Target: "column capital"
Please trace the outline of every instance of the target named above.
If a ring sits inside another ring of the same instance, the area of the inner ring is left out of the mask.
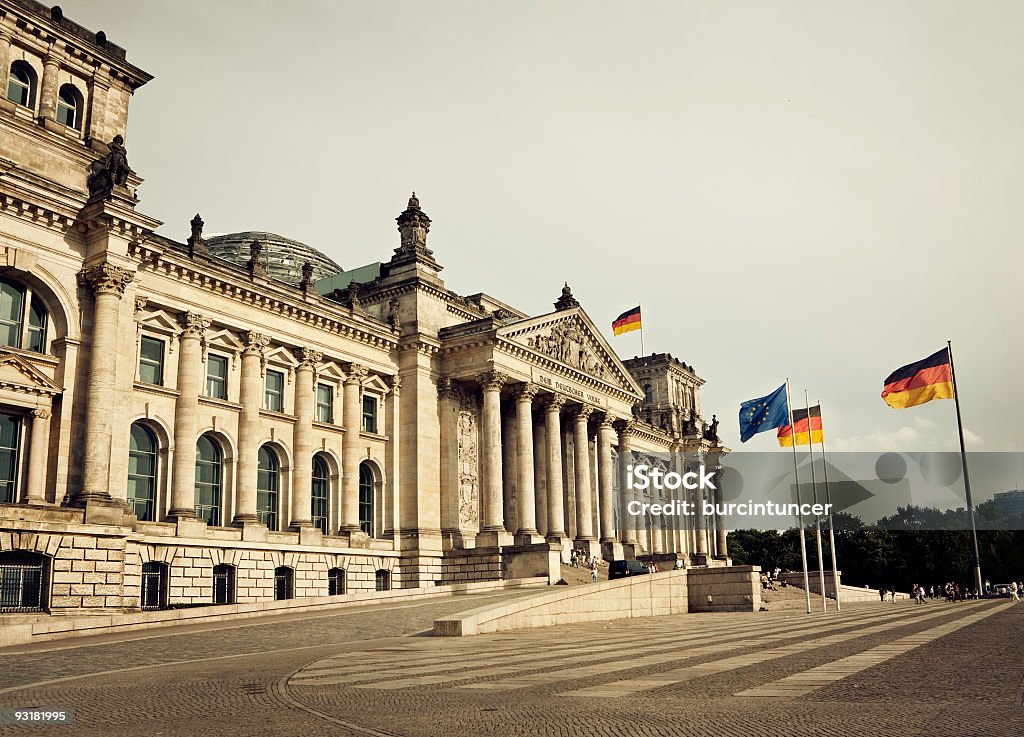
[[[179,336],[182,338],[203,338],[206,330],[211,324],[211,320],[198,313],[189,311],[182,314],[180,321],[183,329]]]
[[[80,280],[91,288],[95,295],[106,294],[113,294],[120,299],[123,295],[126,287],[134,279],[134,274],[126,269],[109,263],[105,263],[82,270],[79,274]]]
[[[636,427],[636,420],[617,419],[613,423],[614,428],[620,437],[626,437],[632,435]]]
[[[389,378],[388,382],[391,389],[392,394],[399,397],[401,388],[402,381],[400,375],[396,374]]]
[[[544,409],[549,412],[559,413],[567,400],[563,396],[556,394],[549,394],[544,398],[543,403]]]
[[[532,403],[533,399],[537,396],[539,389],[536,385],[527,382],[516,386],[514,391],[514,395],[517,402],[521,402]]]
[[[50,419],[51,415],[51,411],[47,409],[37,408],[32,410],[30,414],[35,418],[42,420]]]
[[[570,412],[572,416],[577,422],[581,421],[586,422],[588,418],[595,408],[586,404],[581,404],[573,407]]]
[[[454,398],[454,387],[452,379],[446,375],[440,375],[437,380],[438,398]]]
[[[269,337],[261,333],[252,331],[247,331],[242,333],[242,341],[244,346],[241,352],[244,355],[256,355],[263,357],[265,350],[269,344]]]
[[[499,391],[509,379],[508,375],[498,371],[493,370],[479,374],[477,379],[483,389],[493,391]]]
[[[601,430],[608,430],[613,429],[613,424],[614,420],[612,416],[608,412],[604,412],[601,417],[598,424]]]
[[[323,356],[322,352],[312,349],[303,347],[295,350],[294,355],[298,363],[296,370],[315,370],[317,366],[322,360]]]
[[[363,380],[368,376],[368,368],[364,365],[353,363],[349,363],[347,370],[347,376],[343,383],[347,385],[354,384],[361,384]]]

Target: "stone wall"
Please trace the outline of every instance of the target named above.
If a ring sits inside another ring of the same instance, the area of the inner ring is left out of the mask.
[[[757,612],[761,606],[761,589],[760,578],[761,568],[757,566],[732,566],[728,567],[698,568],[688,569],[688,584],[689,612]]]
[[[504,578],[500,551],[496,548],[477,549],[455,549],[446,554],[442,561],[441,583],[446,584],[479,581],[496,580]]]

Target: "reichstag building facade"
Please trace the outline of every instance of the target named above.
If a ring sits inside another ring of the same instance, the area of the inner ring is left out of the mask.
[[[634,522],[626,515],[625,466],[641,458],[677,471],[726,452],[700,415],[700,379],[691,367],[665,353],[621,361],[566,284],[553,283],[553,311],[531,316],[484,293],[466,295],[449,289],[428,240],[431,221],[414,194],[397,218],[397,246],[374,253],[337,253],[343,264],[297,241],[261,231],[204,237],[201,217],[180,225],[181,241],[155,234],[160,222],[136,208],[140,179],[130,167],[124,138],[131,94],[152,77],[128,62],[123,48],[32,0],[0,0],[0,66],[4,81],[0,110],[0,612],[127,611],[189,604],[251,602],[536,575],[553,578],[572,547],[611,557],[646,557],[695,565],[727,565],[724,529],[712,518],[667,527]]]

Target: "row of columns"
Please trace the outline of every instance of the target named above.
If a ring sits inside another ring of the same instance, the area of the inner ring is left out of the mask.
[[[115,405],[115,372],[111,370],[110,359],[117,354],[119,304],[133,276],[128,270],[107,263],[82,271],[81,279],[94,293],[92,345],[88,371],[82,487],[74,497],[76,504],[111,501],[109,472],[113,432],[111,407]],[[171,518],[194,518],[196,445],[198,437],[199,399],[203,389],[203,338],[212,321],[199,314],[187,311],[182,319],[179,348],[170,498]],[[264,399],[264,370],[268,336],[252,331],[244,333],[241,361],[235,525],[257,523],[258,450],[263,437],[260,415]],[[312,426],[315,406],[315,371],[322,358],[321,352],[305,348],[297,350],[293,478],[290,516],[292,528],[311,527]],[[361,428],[360,389],[368,371],[365,366],[351,364],[343,386],[343,418],[341,532],[358,532],[359,435]],[[41,501],[44,497],[45,445],[33,442],[30,450],[27,501]],[[32,437],[48,438],[49,411],[38,410],[33,413]]]
[[[515,387],[512,396],[515,415],[502,432],[501,393],[510,377],[494,370],[477,377],[482,397],[480,418],[482,543],[492,545],[500,534],[514,532],[516,542],[522,544],[539,541],[538,514],[546,514],[546,539],[562,542],[568,537],[565,522],[565,490],[563,484],[562,412],[567,400],[559,394],[542,395],[541,421],[534,423],[534,401],[540,394],[539,388],[526,382]],[[596,542],[641,546],[649,552],[664,552],[659,529],[649,539],[645,529],[625,522],[636,518],[628,513],[628,504],[634,497],[627,489],[633,421],[614,418],[606,412],[596,425],[596,489],[592,488],[592,448],[590,443],[589,420],[600,410],[585,404],[571,405],[570,430],[573,440],[573,469],[576,533],[574,543],[585,548]],[[716,519],[710,540],[704,515],[697,514],[692,532],[672,517],[668,529],[675,552],[724,556],[726,532],[723,519]],[[503,443],[515,447],[516,530],[505,529],[507,489],[503,489]],[[618,516],[620,529],[616,529],[613,478],[617,471],[620,492]],[[620,462],[617,470],[612,455],[612,445],[617,440]],[[675,463],[683,468],[682,452],[674,452]],[[594,527],[595,496],[598,507],[598,528]],[[699,490],[689,500],[700,504]]]

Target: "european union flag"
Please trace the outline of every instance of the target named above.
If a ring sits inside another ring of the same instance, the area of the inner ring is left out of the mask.
[[[776,390],[767,396],[750,400],[742,403],[739,413],[739,424],[741,435],[741,442],[745,442],[758,433],[790,424],[789,411],[785,383]]]

